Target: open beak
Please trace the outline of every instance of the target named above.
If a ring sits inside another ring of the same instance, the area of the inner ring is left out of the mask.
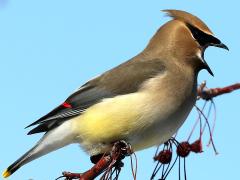
[[[229,48],[219,40],[216,38],[216,43],[212,43],[207,46],[212,46],[221,48],[225,49],[229,51]],[[202,57],[205,67],[204,67],[209,73],[209,75],[210,73],[213,77],[214,75],[212,71],[207,63],[204,58],[204,54],[203,52]]]

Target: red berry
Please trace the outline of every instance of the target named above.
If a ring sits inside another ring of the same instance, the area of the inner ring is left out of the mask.
[[[199,153],[203,152],[202,149],[202,143],[200,139],[198,140],[197,140],[190,145],[190,147],[191,151],[195,153]]]
[[[163,164],[169,164],[171,162],[172,156],[172,151],[168,150],[163,150],[155,157],[154,158],[154,159],[162,163]]]
[[[190,145],[188,142],[184,142],[180,143],[177,147],[177,154],[181,157],[187,157],[189,154],[191,150]]]

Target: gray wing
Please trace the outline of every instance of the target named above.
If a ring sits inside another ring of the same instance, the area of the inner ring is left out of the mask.
[[[70,119],[83,113],[86,109],[102,100],[102,99],[135,92],[139,89],[142,83],[148,79],[153,77],[158,74],[164,71],[165,67],[162,61],[158,59],[146,60],[142,60],[137,58],[135,58],[122,64],[111,70],[106,72],[100,76],[88,82],[82,86],[75,92],[66,99],[64,103],[60,105],[46,115],[42,117],[25,128],[36,125],[38,126],[31,130],[28,134],[40,133],[41,132],[46,132],[60,125],[65,121]]]

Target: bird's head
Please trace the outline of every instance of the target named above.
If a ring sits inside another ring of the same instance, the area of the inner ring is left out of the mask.
[[[198,71],[202,69],[206,69],[212,76],[213,73],[204,58],[204,53],[207,47],[212,46],[219,47],[228,50],[228,47],[224,44],[217,38],[216,38],[212,32],[204,22],[197,17],[191,14],[184,11],[176,10],[163,10],[163,12],[166,12],[168,16],[172,17],[173,19],[162,26],[157,32],[151,40],[146,49],[151,49],[161,53],[166,55],[164,56],[168,58],[168,57],[180,59],[182,61],[184,61],[192,66]]]

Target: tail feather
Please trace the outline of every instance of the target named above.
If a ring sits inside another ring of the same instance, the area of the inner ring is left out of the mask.
[[[35,146],[23,155],[17,160],[6,169],[3,173],[3,177],[6,178],[8,177],[16,171],[22,166],[33,159],[33,157],[31,157],[32,151],[33,153],[35,148],[36,150],[36,146]]]
[[[38,158],[44,155],[63,147],[73,142],[73,135],[71,129],[71,124],[67,123],[70,121],[64,123],[52,130],[45,134],[42,138],[36,145],[23,155],[5,170],[2,175],[5,178],[9,176],[19,169],[21,167],[29,162]]]

